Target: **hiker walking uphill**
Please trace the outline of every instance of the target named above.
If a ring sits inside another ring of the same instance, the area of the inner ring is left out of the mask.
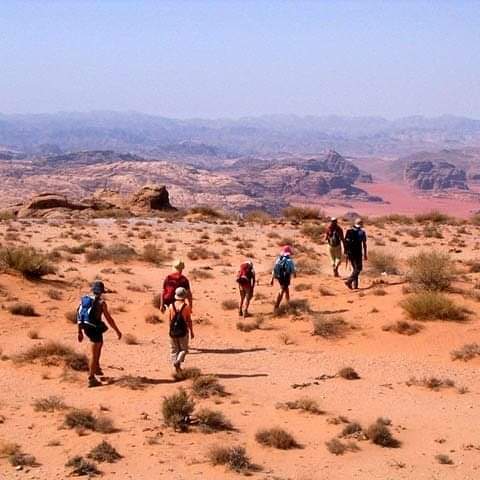
[[[329,225],[326,232],[326,240],[328,244],[329,248],[329,254],[332,263],[333,273],[335,277],[339,277],[339,274],[338,270],[340,266],[342,258],[342,246],[344,246],[344,235],[343,230],[338,224],[337,218],[332,217]]]
[[[190,283],[186,276],[182,275],[185,265],[183,261],[179,259],[176,259],[172,266],[174,273],[168,274],[164,281],[163,288],[160,297],[160,309],[162,313],[175,301],[175,293],[176,289],[181,287],[185,289],[187,293],[186,299],[188,300],[188,304],[191,311],[193,308],[193,299],[191,291]]]
[[[168,312],[169,316],[169,331],[171,350],[171,360],[177,374],[181,371],[181,364],[183,363],[188,352],[189,340],[189,333],[191,339],[194,339],[193,324],[191,318],[191,308],[186,302],[188,295],[187,289],[180,287],[175,290],[174,302],[170,304]]]
[[[272,287],[275,279],[278,281],[280,288],[274,307],[274,312],[278,309],[284,296],[288,304],[290,300],[290,293],[289,289],[291,281],[291,277],[296,275],[296,269],[295,264],[291,257],[293,255],[293,251],[291,247],[287,245],[282,250],[280,254],[276,259],[272,273],[271,283]]]
[[[363,268],[363,260],[367,261],[367,237],[366,233],[363,229],[363,222],[359,217],[355,222],[352,228],[347,231],[345,237],[345,252],[348,260],[352,267],[352,273],[345,283],[349,289],[358,289],[359,285],[359,276]]]
[[[89,369],[89,381],[88,386],[93,387],[103,385],[96,379],[96,375],[102,376],[103,374],[100,364],[100,360],[103,344],[103,334],[108,330],[108,326],[101,320],[103,315],[110,326],[117,334],[120,341],[122,334],[109,312],[107,305],[102,296],[105,292],[105,287],[102,281],[95,281],[92,286],[93,297],[88,295],[83,297],[77,313],[78,335],[78,341],[82,342],[85,334],[92,343],[92,356]]]
[[[256,276],[253,261],[251,260],[247,260],[240,265],[239,271],[237,277],[237,282],[239,286],[240,300],[239,312],[239,316],[249,317],[249,313],[248,311],[251,299],[253,298],[254,290],[256,283]]]

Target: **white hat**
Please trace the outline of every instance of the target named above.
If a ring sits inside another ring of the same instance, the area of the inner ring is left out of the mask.
[[[187,290],[183,287],[178,287],[175,291],[175,299],[178,300],[185,300],[187,297]]]

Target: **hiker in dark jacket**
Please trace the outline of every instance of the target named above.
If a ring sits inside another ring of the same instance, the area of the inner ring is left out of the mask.
[[[274,283],[274,279],[278,281],[280,288],[274,307],[274,311],[277,311],[284,296],[288,304],[290,300],[290,293],[289,289],[292,276],[296,277],[296,269],[295,264],[291,257],[293,255],[293,251],[291,247],[287,245],[282,250],[280,254],[276,259],[272,273],[271,284],[273,287]]]
[[[92,345],[92,356],[89,368],[89,387],[94,387],[102,385],[97,379],[96,375],[102,376],[103,372],[100,365],[100,360],[103,344],[103,335],[109,327],[102,321],[102,315],[111,327],[116,333],[120,341],[122,334],[108,310],[107,304],[103,298],[105,291],[105,287],[102,281],[95,281],[92,285],[92,292],[94,296],[93,304],[89,313],[89,323],[78,323],[78,341],[82,342],[84,338],[84,334],[88,337]]]
[[[342,246],[344,246],[344,234],[343,230],[338,224],[337,217],[332,217],[329,225],[326,231],[326,236],[325,238],[328,244],[329,248],[329,254],[332,263],[333,273],[335,277],[339,277],[339,273],[338,270],[340,266],[342,259]]]
[[[347,231],[345,237],[345,252],[348,260],[352,267],[352,275],[346,280],[345,285],[350,289],[358,289],[359,285],[359,276],[363,268],[363,260],[367,261],[367,237],[366,233],[363,229],[363,222],[359,217],[355,222],[352,228]]]

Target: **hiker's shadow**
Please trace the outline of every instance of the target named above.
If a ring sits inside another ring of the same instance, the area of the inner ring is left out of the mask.
[[[336,310],[326,310],[320,311],[317,313],[326,315],[335,314],[340,314],[345,313],[349,311],[348,309],[340,309]]]
[[[213,374],[217,377],[221,379],[229,379],[248,378],[268,377],[268,374],[264,373],[244,374],[236,374],[221,373],[217,374]]]
[[[115,378],[113,377],[105,377],[101,379],[108,385],[116,385],[132,389],[133,390],[140,390],[144,389],[147,385],[152,385],[171,384],[176,383],[176,380],[172,378],[170,379],[163,379],[151,378],[143,376],[134,376],[126,375]]]
[[[252,348],[245,349],[237,348],[227,348],[223,349],[209,348],[189,348],[190,354],[231,354],[252,353],[261,351],[265,351],[268,349],[261,347],[256,347]]]

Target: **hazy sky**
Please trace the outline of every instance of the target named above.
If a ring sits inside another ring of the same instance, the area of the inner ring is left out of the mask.
[[[233,117],[274,113],[405,116],[413,114],[436,115],[450,113],[480,118],[480,0],[382,1],[190,0],[163,1],[121,0],[32,0],[26,1],[0,0],[0,111],[6,113],[103,110],[132,110],[173,117]]]

